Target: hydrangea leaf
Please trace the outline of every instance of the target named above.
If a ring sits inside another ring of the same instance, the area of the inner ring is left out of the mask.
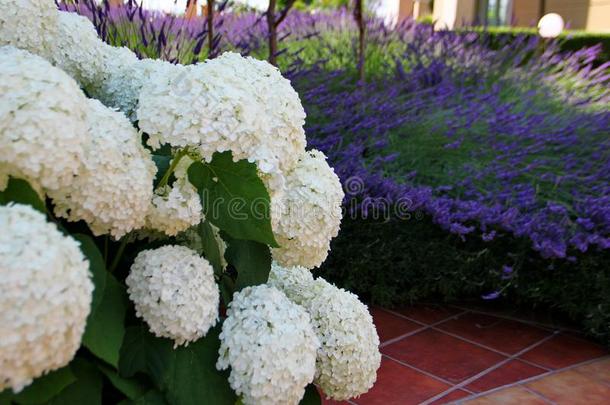
[[[264,184],[258,176],[256,165],[245,160],[233,161],[231,152],[216,153],[213,155],[212,162],[195,162],[188,169],[189,180],[198,190],[201,195],[204,214],[211,223],[227,233],[234,238],[257,241],[274,247],[278,247],[272,231],[270,219],[270,198]]]
[[[71,236],[80,242],[80,249],[88,260],[94,286],[91,308],[91,313],[94,313],[102,300],[106,286],[106,278],[107,273],[104,260],[101,253],[95,244],[92,238],[83,234],[75,234]]]
[[[98,357],[112,365],[118,367],[119,354],[125,331],[123,323],[127,307],[127,301],[125,289],[106,269],[101,254],[91,239],[83,235],[75,236],[81,243],[81,248],[84,254],[88,257],[95,287],[93,295],[92,306],[83,338],[83,345]]]
[[[6,205],[11,202],[19,203],[32,206],[32,207],[41,212],[46,213],[45,205],[38,194],[30,185],[27,181],[11,177],[5,190],[0,192],[0,205]]]
[[[63,368],[53,371],[48,374],[34,380],[34,382],[18,394],[12,394],[7,390],[6,395],[7,403],[16,403],[22,405],[36,404],[45,403],[58,394],[65,388],[77,380],[69,367],[63,367]]]
[[[102,377],[96,367],[83,359],[77,358],[70,363],[70,368],[76,377],[76,381],[68,386],[50,400],[47,404],[52,405],[79,404],[96,405],[101,405],[102,401]]]
[[[98,363],[99,370],[105,375],[115,388],[116,388],[132,400],[136,400],[146,395],[150,388],[144,383],[135,378],[123,378],[114,369]]]
[[[228,380],[228,372],[218,371],[215,366],[220,345],[219,336],[221,327],[217,325],[208,332],[206,336],[186,346],[182,346],[172,351],[170,361],[165,371],[163,382],[163,390],[169,403],[175,405],[195,405],[207,403],[217,405],[233,405],[237,397],[230,387]]]
[[[201,222],[198,227],[198,234],[200,235],[202,242],[202,248],[206,258],[210,263],[214,269],[214,273],[218,275],[222,273],[222,266],[220,249],[216,240],[210,223],[206,220]]]
[[[236,398],[228,383],[228,373],[218,371],[215,366],[218,355],[220,326],[211,329],[206,336],[188,345],[173,349],[173,342],[168,339],[156,338],[148,330],[145,324],[127,328],[120,358],[119,370],[122,377],[131,377],[140,372],[148,374],[156,385],[165,395],[167,401],[173,405],[184,405],[208,403],[222,405],[233,405]]]
[[[169,361],[172,351],[173,344],[170,340],[157,338],[149,332],[146,325],[142,325],[127,327],[120,352],[119,363],[119,371],[121,376],[129,378],[135,375],[139,372],[148,374],[156,385],[160,388],[165,368],[166,368]]]
[[[300,402],[299,405],[321,405],[322,401],[319,393],[315,385],[311,384],[309,384],[306,388],[304,396]]]
[[[155,390],[150,390],[140,397],[134,400],[124,400],[118,403],[118,405],[166,405],[167,403],[163,395],[159,391]]]
[[[245,287],[267,283],[268,279],[272,260],[270,251],[268,246],[254,241],[235,239],[222,235],[226,238],[228,246],[225,255],[226,260],[237,269],[238,274],[235,289],[240,290]]]

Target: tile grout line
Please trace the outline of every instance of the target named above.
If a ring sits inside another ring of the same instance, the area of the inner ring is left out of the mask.
[[[442,323],[460,316],[467,314],[470,310],[465,309],[461,309],[462,312],[448,316],[447,318],[444,318],[435,322],[430,323],[426,323],[407,316],[394,311],[389,309],[379,308],[386,312],[407,320],[414,322],[421,325],[430,327],[435,326]]]
[[[489,346],[485,345],[453,333],[434,327],[430,328],[434,330],[448,335],[466,342],[495,353],[510,358],[515,356],[518,354],[512,354],[495,349]],[[550,337],[554,337],[560,332],[550,332],[550,334],[542,339],[546,340]],[[538,367],[548,371],[551,369],[541,365],[534,364]],[[516,353],[520,353],[524,350],[531,346],[527,346],[527,347]],[[534,345],[539,342],[534,342],[533,346]]]
[[[514,316],[477,309],[470,308],[458,305],[451,305],[451,307],[462,310],[468,310],[474,313],[505,319],[526,324],[551,331],[559,330],[562,331],[575,332],[579,332],[575,329],[569,328],[557,325],[550,324],[533,321],[519,318]]]
[[[385,357],[401,365],[416,371],[427,376],[444,383],[450,386],[452,388],[455,384],[451,382],[424,370],[418,368],[408,363],[404,362],[386,354],[382,353],[382,357]]]
[[[383,308],[379,308],[385,312],[421,325],[421,327],[412,331],[408,332],[404,334],[380,343],[379,348],[382,348],[393,343],[395,343],[405,338],[416,334],[422,332],[435,326],[439,324],[459,316],[463,315],[469,311],[463,312],[441,320],[431,324],[426,324],[422,322],[415,320],[389,310]]]
[[[562,372],[571,370],[575,368],[589,364],[606,359],[610,359],[610,355],[606,355],[598,358],[588,360],[558,369],[554,370],[541,374],[507,384],[487,390],[465,398],[459,401],[465,400],[469,400],[481,397],[499,391],[503,389],[509,388],[517,386],[524,386],[524,384],[551,376]]]
[[[447,395],[454,391],[461,389],[472,382],[482,377],[516,359],[521,355],[531,350],[556,336],[559,332],[556,332],[525,348],[490,367],[468,378],[442,393],[436,395],[421,403],[422,405],[426,405]]]
[[[416,334],[424,331],[430,328],[429,326],[424,326],[404,334],[391,339],[389,339],[381,343],[380,342],[379,348],[382,348],[386,346],[397,342],[405,338]]]
[[[429,325],[428,328],[441,333],[445,334],[487,350],[491,351],[506,357],[512,357],[510,353],[503,352],[483,344],[442,329],[437,328],[438,325],[466,314],[469,311],[467,311],[453,315],[453,316],[434,323]],[[420,332],[424,331],[427,328],[421,328],[419,329],[381,343],[379,347],[383,347]],[[552,370],[544,366],[526,360],[519,359],[519,360],[547,371]],[[387,312],[409,320],[415,321],[410,318],[394,312],[390,310],[384,310]],[[553,336],[557,335],[560,331],[556,330],[552,331],[550,330],[545,331],[549,333]]]
[[[552,405],[556,405],[557,404],[553,401],[547,398],[542,394],[526,386],[521,384],[520,387],[533,395],[534,395],[547,403]]]

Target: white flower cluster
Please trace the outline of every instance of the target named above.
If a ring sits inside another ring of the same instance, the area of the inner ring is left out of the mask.
[[[57,11],[57,34],[53,40],[55,46],[50,59],[53,64],[63,70],[75,79],[83,88],[90,88],[94,86],[104,78],[106,61],[105,56],[110,46],[106,45],[98,36],[96,31],[89,19],[76,13]]]
[[[43,57],[48,58],[52,55],[54,46],[53,41],[56,35],[57,29],[57,10],[54,2],[47,0],[0,0],[0,46],[7,45],[11,45],[26,50]]]
[[[139,253],[130,269],[126,282],[130,299],[134,302],[137,316],[143,318],[156,336],[170,338],[174,340],[176,346],[192,342],[204,336],[210,328],[214,326],[218,319],[219,291],[214,279],[213,270],[210,264],[191,249],[181,246],[168,245],[152,250],[145,250]]]
[[[151,145],[157,146],[161,143],[167,143],[175,147],[193,146],[205,160],[210,160],[213,153],[231,150],[235,160],[246,159],[257,164],[260,171],[267,174],[290,170],[305,147],[305,138],[303,128],[305,114],[297,94],[290,85],[289,81],[283,78],[277,69],[266,63],[234,53],[225,53],[219,57],[201,64],[185,67],[179,74],[167,75],[165,80],[147,81],[141,91],[137,115],[140,127],[151,136]]]
[[[273,230],[280,247],[273,249],[273,258],[282,266],[293,266],[300,265],[311,269],[317,267],[326,259],[330,246],[330,242],[338,233],[342,215],[341,205],[344,195],[339,178],[329,166],[323,153],[316,150],[312,150],[301,155],[296,167],[286,175],[286,191],[280,200],[272,201],[272,220]]]
[[[304,300],[314,298],[309,295],[313,292],[310,287],[314,280],[312,273],[307,269],[300,266],[288,267],[284,267],[273,261],[267,284],[276,288],[283,292],[290,300],[299,305],[301,305]]]
[[[247,287],[235,294],[227,312],[227,317],[223,324],[220,336],[221,343],[217,368],[221,370],[231,368],[229,380],[231,386],[237,394],[242,395],[244,405],[297,405],[304,394],[304,390],[314,377],[316,352],[319,343],[313,332],[308,315],[302,308],[290,302],[283,293],[272,287],[261,285],[253,287]]]
[[[70,362],[80,345],[91,304],[93,285],[90,279],[89,265],[83,256],[76,241],[64,235],[52,224],[47,222],[44,215],[27,206],[19,205],[0,206],[0,300],[0,391],[10,387],[17,392],[41,375],[64,366]]]
[[[166,235],[173,236],[191,227],[199,224],[203,219],[201,199],[197,190],[188,180],[188,176],[187,172],[188,168],[193,161],[189,156],[182,156],[173,173],[175,178],[174,182],[171,186],[167,185],[161,186],[156,190],[152,200],[146,220],[146,228],[152,230],[162,232]]]
[[[268,284],[280,289],[293,301],[304,307],[310,315],[312,324],[321,344],[317,357],[315,382],[327,396],[335,400],[344,400],[361,395],[369,390],[376,380],[376,372],[380,365],[379,339],[372,319],[365,305],[361,303],[355,295],[332,285],[320,278],[312,280],[309,270],[301,267],[287,268],[273,265]]]
[[[87,130],[86,115],[86,98],[72,78],[42,58],[11,46],[0,47],[0,93],[2,100],[0,107],[0,172],[27,180],[35,186],[40,186],[46,190],[59,190],[68,186],[78,172],[87,146],[90,141]]]
[[[51,194],[54,199],[56,215],[75,221],[84,220],[96,236],[109,233],[117,239],[134,229],[144,226],[152,195],[154,177],[157,169],[153,162],[149,151],[142,146],[139,134],[123,114],[109,109],[96,100],[87,99],[88,111],[87,118],[91,140],[87,150],[83,165],[67,190],[62,190],[57,197]]]
[[[135,54],[127,48],[105,47],[103,51],[105,67],[104,78],[91,90],[91,94],[107,105],[118,109],[126,114],[132,121],[136,121],[136,111],[142,87],[147,83],[163,82],[184,70],[183,66],[171,64],[165,61],[148,59],[139,60]]]

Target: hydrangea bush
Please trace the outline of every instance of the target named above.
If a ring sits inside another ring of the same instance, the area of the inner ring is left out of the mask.
[[[100,40],[88,19],[56,9],[52,0],[0,0],[0,321],[0,403],[106,403],[229,404],[320,404],[319,392],[338,401],[358,396],[372,388],[380,362],[379,339],[367,309],[355,296],[311,275],[310,271],[327,258],[331,239],[338,234],[343,193],[339,180],[321,151],[305,151],[304,110],[291,84],[273,66],[231,52],[192,67],[139,57],[126,48],[115,48]]]

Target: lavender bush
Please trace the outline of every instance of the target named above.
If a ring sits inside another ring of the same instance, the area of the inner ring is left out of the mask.
[[[349,13],[344,10],[326,13],[291,12],[279,29],[284,54],[279,63],[299,90],[308,113],[307,130],[310,145],[326,152],[344,182],[356,178],[361,183],[345,203],[352,213],[384,210],[401,201],[409,211],[424,213],[443,229],[461,236],[493,240],[499,233],[529,238],[532,247],[544,257],[573,260],[573,252],[610,248],[610,115],[609,64],[594,67],[593,63],[600,48],[594,47],[567,54],[558,52],[558,46],[526,35],[494,50],[487,48],[477,33],[434,32],[431,27],[408,21],[392,29],[377,20],[368,20],[367,83],[355,85],[356,28]],[[190,20],[148,12],[131,3],[118,9],[83,0],[66,7],[91,17],[100,33],[110,43],[131,47],[142,57],[156,57],[190,64],[205,58],[206,29],[204,18]],[[219,51],[230,49],[265,58],[267,29],[263,17],[254,13],[232,13],[228,8],[217,15],[215,44]]]

